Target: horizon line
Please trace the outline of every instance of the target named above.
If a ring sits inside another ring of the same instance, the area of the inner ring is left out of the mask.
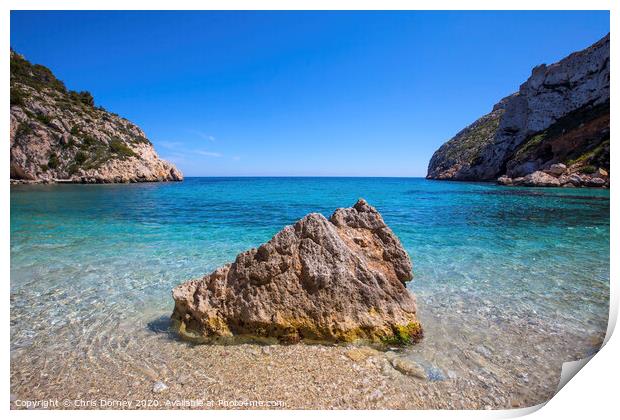
[[[426,176],[404,176],[397,175],[393,176],[387,175],[188,175],[184,175],[184,179],[193,178],[419,178],[426,179]]]

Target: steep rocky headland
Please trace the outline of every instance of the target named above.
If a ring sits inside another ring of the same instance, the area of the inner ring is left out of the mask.
[[[168,181],[181,181],[184,177],[175,166],[160,159],[142,130],[130,121],[96,106],[91,93],[71,91],[44,66],[29,62],[22,56],[11,50],[10,65],[10,177],[12,182],[60,182],[93,183]]]
[[[473,181],[496,180],[505,185],[550,186],[576,187],[580,186],[609,187],[610,113],[610,41],[608,34],[598,42],[551,65],[541,65],[534,68],[530,77],[520,88],[518,92],[503,99],[487,114],[457,134],[436,151],[429,162],[427,179]]]
[[[417,318],[415,298],[404,285],[412,279],[412,265],[408,255],[395,235],[384,222],[380,214],[363,200],[359,200],[352,208],[338,208],[328,220],[322,214],[312,213],[276,234],[270,241],[258,247],[239,254],[234,262],[221,267],[205,277],[179,285],[173,291],[175,306],[172,317],[179,329],[180,334],[186,338],[210,341],[227,341],[235,338],[290,343],[301,341],[338,342],[364,341],[403,344],[414,342],[422,336],[422,330]]]

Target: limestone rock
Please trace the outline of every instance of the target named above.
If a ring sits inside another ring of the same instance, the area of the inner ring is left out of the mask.
[[[503,99],[487,114],[457,134],[434,153],[429,163],[427,179],[479,180],[493,180],[504,174],[511,178],[519,178],[548,167],[552,163],[577,161],[583,164],[609,168],[610,112],[610,43],[609,34],[583,51],[574,53],[551,65],[541,65],[534,68],[530,77],[522,84],[517,92]]]
[[[577,187],[582,185],[583,181],[580,175],[576,174],[573,174],[569,176],[568,181],[573,185]]]
[[[560,181],[555,177],[544,172],[540,171],[536,171],[524,177],[523,184],[527,186],[555,187],[560,187]]]
[[[511,185],[513,184],[513,180],[510,178],[504,175],[497,179],[497,183],[501,185]]]
[[[563,174],[567,171],[567,166],[561,163],[555,163],[557,164],[552,164],[546,172],[552,175],[559,176]]]
[[[402,344],[417,341],[423,334],[416,315],[415,298],[404,285],[412,279],[412,264],[400,242],[375,209],[361,199],[351,208],[338,208],[328,220],[321,214],[311,213],[292,225],[284,228],[265,244],[240,254],[233,263],[222,266],[203,278],[189,281],[176,287],[173,291],[175,306],[172,317],[182,337],[202,341],[231,341],[248,340],[290,343],[301,341],[336,342],[364,341]]]
[[[350,349],[345,353],[348,358],[355,362],[360,362],[372,356],[379,354],[378,350],[368,347],[361,347],[359,348],[354,348]]]
[[[114,183],[160,181],[179,181],[183,179],[181,172],[172,164],[160,159],[143,131],[131,122],[94,104],[94,100],[88,92],[76,92],[68,90],[46,67],[29,63],[24,57],[11,50],[11,77],[10,81],[11,95],[10,122],[10,177],[13,182],[41,182]]]
[[[595,177],[591,178],[586,181],[586,185],[590,187],[603,187],[606,183],[607,182],[603,179],[598,177]]]
[[[598,168],[594,175],[599,178],[605,179],[608,178],[609,175],[607,171],[601,168]]]
[[[403,357],[395,357],[391,358],[390,362],[394,368],[403,374],[414,377],[424,380],[428,379],[427,375],[423,367],[414,361],[408,359]]]

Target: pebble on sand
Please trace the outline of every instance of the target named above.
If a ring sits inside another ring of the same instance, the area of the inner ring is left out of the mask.
[[[156,393],[160,393],[168,389],[168,386],[164,383],[160,381],[156,381],[153,386],[152,391]]]

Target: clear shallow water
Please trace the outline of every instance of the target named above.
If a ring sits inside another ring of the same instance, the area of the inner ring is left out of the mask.
[[[277,231],[312,211],[330,215],[336,207],[349,207],[361,196],[378,209],[406,247],[414,263],[414,281],[408,286],[417,295],[426,339],[409,354],[427,367],[430,377],[438,379],[470,372],[496,372],[505,361],[493,360],[499,354],[511,360],[532,357],[542,366],[562,357],[579,357],[595,350],[606,329],[609,292],[609,190],[508,188],[487,184],[441,182],[418,179],[371,178],[191,178],[182,183],[115,185],[28,185],[11,187],[11,344],[13,364],[21,365],[36,357],[81,354],[100,361],[116,357],[131,357],[149,345],[173,307],[170,291],[177,283],[206,274],[243,251],[269,240]],[[532,374],[504,372],[507,376]]]

